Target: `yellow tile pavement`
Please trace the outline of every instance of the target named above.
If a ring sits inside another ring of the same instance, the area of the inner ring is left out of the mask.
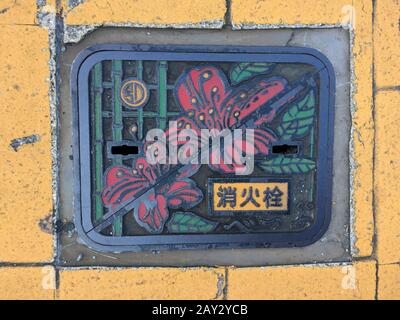
[[[400,262],[400,207],[398,201],[400,197],[400,181],[399,177],[400,167],[400,147],[398,143],[400,138],[399,121],[400,123],[400,91],[383,91],[376,94],[376,152],[375,156],[376,160],[375,179],[376,201],[377,233],[377,252],[379,263],[384,264],[396,262]]]
[[[287,25],[306,24],[317,24],[315,25],[325,24],[340,23],[342,19],[346,19],[346,14],[345,10],[351,2],[347,0],[332,1],[326,0],[319,1],[311,0],[279,0],[275,1],[263,0],[231,0],[232,5],[231,10],[232,21],[235,26],[262,24],[260,25],[281,24]]]
[[[55,271],[53,267],[49,266],[45,266],[41,267],[0,267],[0,300],[25,300],[27,299],[32,300],[43,299],[50,300],[55,298]]]
[[[196,300],[222,298],[224,283],[224,269],[194,268],[181,269],[179,268],[140,268],[136,269],[102,269],[80,270],[63,270],[60,274],[60,285],[58,297],[61,299],[192,299]]]
[[[358,262],[353,265],[334,265],[324,266],[320,265],[254,268],[244,268],[230,269],[228,275],[228,299],[297,299],[295,300],[308,299],[374,299],[375,295],[375,281],[376,265],[374,261],[367,261],[365,262]]]
[[[73,8],[69,8],[65,0],[64,3],[65,23],[69,25],[104,24],[111,24],[125,23],[147,25],[161,25],[170,24],[174,25],[195,24],[222,24],[226,10],[226,0],[160,0],[156,1],[140,0],[116,0],[112,1],[102,0],[88,0],[83,3]]]
[[[380,265],[378,271],[378,300],[400,300],[400,264],[392,264],[390,265]]]
[[[53,254],[53,242],[52,235],[41,230],[38,222],[52,212],[51,163],[50,131],[49,80],[49,47],[47,30],[34,26],[2,25],[0,29],[0,104],[1,115],[0,120],[0,177],[2,182],[0,186],[0,241],[2,245],[0,252],[0,261],[11,262],[43,262],[52,260]],[[23,145],[16,151],[9,145],[13,139],[25,137],[37,134],[39,141],[35,143]]]
[[[376,2],[375,32],[374,35],[375,61],[376,83],[377,87],[394,86],[400,86],[400,75],[398,71],[400,68],[400,24],[399,20],[400,4],[400,0],[380,0]]]
[[[353,20],[353,41],[352,50],[354,71],[353,90],[354,111],[352,114],[352,122],[353,128],[352,159],[354,162],[353,185],[352,199],[354,211],[354,223],[353,227],[355,239],[355,256],[360,257],[371,256],[373,252],[374,222],[373,213],[373,157],[374,135],[373,102],[373,70],[372,66],[373,62],[372,33],[372,1],[353,1],[353,7],[347,7],[347,13],[352,10],[354,15]]]
[[[32,0],[0,0],[0,25],[5,24],[32,24],[32,25],[36,23],[36,19],[37,7],[36,1]]]

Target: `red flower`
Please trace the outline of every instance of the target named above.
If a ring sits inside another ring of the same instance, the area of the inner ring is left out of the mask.
[[[234,129],[235,125],[250,115],[254,115],[256,120],[249,127],[254,130],[254,146],[249,145],[248,153],[268,155],[271,143],[276,140],[275,135],[264,126],[275,117],[275,109],[260,112],[260,108],[281,92],[283,91],[287,83],[285,79],[276,77],[272,78],[258,77],[238,87],[231,87],[224,73],[215,67],[207,66],[205,67],[195,67],[188,70],[179,78],[175,87],[175,99],[179,105],[184,115],[177,119],[178,131],[168,130],[168,139],[175,139],[178,132],[182,129],[193,129],[199,134],[201,129],[216,129],[220,131],[224,129]],[[209,166],[214,170],[225,172],[235,172],[235,168],[242,167],[242,164],[224,164],[221,156],[221,163]],[[240,150],[233,150],[233,152],[240,152],[245,151],[245,139],[236,142],[238,146],[242,146]],[[242,125],[240,129],[245,129],[246,125]]]
[[[106,186],[102,194],[102,199],[107,208],[114,209],[122,205],[126,201],[133,198],[140,192],[154,186],[154,192],[139,204],[134,210],[134,216],[138,224],[151,233],[158,233],[162,232],[165,223],[169,216],[168,207],[173,208],[181,207],[186,209],[194,206],[202,200],[202,194],[193,181],[187,178],[197,172],[198,166],[187,167],[176,176],[174,181],[170,180],[160,185],[156,184],[157,180],[169,171],[169,165],[152,165],[148,164],[145,158],[138,158],[135,163],[132,169],[124,166],[115,166],[110,168],[106,174]]]

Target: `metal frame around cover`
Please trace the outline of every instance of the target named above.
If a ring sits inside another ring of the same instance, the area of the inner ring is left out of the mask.
[[[73,115],[74,190],[74,201],[75,223],[79,236],[92,248],[99,251],[114,252],[136,252],[150,250],[210,248],[255,247],[299,247],[311,244],[318,240],[328,228],[331,216],[333,140],[334,124],[335,87],[335,75],[331,63],[325,56],[315,49],[296,47],[227,46],[195,46],[175,45],[171,46],[147,45],[97,45],[84,50],[75,58],[72,67],[70,83],[71,87]],[[93,66],[100,61],[113,59],[124,60],[144,60],[236,62],[304,63],[314,66],[318,71],[320,80],[317,179],[316,220],[311,227],[299,232],[213,234],[179,234],[132,236],[105,236],[95,231],[91,216],[91,184],[89,112],[89,73]]]

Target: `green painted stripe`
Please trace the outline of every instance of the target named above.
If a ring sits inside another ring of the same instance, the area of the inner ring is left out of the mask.
[[[121,83],[122,69],[122,61],[116,60],[112,64],[112,72],[114,92],[113,111],[113,139],[117,142],[122,140],[122,129],[123,125],[122,118],[122,108],[119,96]]]
[[[103,167],[102,124],[102,67],[101,63],[95,64],[93,75],[93,84],[94,92],[93,96],[94,106],[94,121],[95,119],[94,138],[95,142],[94,143],[95,175],[95,218],[96,220],[100,219],[103,215],[103,205],[101,197],[102,188],[103,172]]]
[[[138,139],[141,140],[144,138],[143,121],[143,108],[139,108],[137,113],[138,121],[137,125],[138,127]],[[143,62],[141,61],[137,61],[137,76],[138,80],[142,80],[143,78]]]
[[[312,125],[310,131],[310,158],[313,159],[314,155],[314,142],[315,144],[314,137],[314,125]],[[311,202],[313,201],[313,197],[314,179],[314,175],[311,171],[310,176],[310,181],[311,179],[310,187],[308,195],[308,201]]]
[[[119,95],[120,91],[122,75],[122,60],[113,60],[112,65],[112,69],[113,93],[113,139],[116,143],[122,140],[123,121],[122,114],[122,108]],[[118,217],[114,222],[113,227],[113,232],[114,236],[122,236],[122,217]],[[121,165],[123,160],[114,158],[113,163],[117,165]]]
[[[167,73],[168,65],[166,61],[160,61],[158,71],[159,69],[159,84],[158,91],[159,113],[159,127],[160,129],[164,129],[166,128],[167,118]]]

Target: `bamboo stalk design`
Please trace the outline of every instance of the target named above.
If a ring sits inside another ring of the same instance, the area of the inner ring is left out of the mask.
[[[138,128],[138,139],[141,140],[144,138],[143,127],[143,108],[139,108],[137,114],[137,118],[138,124],[137,122]],[[142,80],[143,78],[143,61],[137,61],[137,76],[138,80]]]
[[[113,139],[116,143],[122,141],[123,120],[122,113],[122,108],[121,103],[119,97],[119,93],[121,84],[122,74],[122,60],[112,60],[112,71],[113,93],[113,126],[112,124]],[[113,236],[122,236],[122,217],[117,218],[113,225]],[[114,165],[122,165],[122,160],[114,157],[113,162]]]
[[[119,142],[123,140],[123,117],[137,118],[138,132],[138,137],[141,141],[144,137],[144,117],[157,118],[160,129],[166,129],[168,117],[179,115],[179,112],[168,112],[167,93],[170,88],[167,84],[167,75],[168,63],[164,61],[157,62],[158,72],[158,83],[153,85],[153,89],[157,89],[158,101],[158,112],[146,111],[141,108],[131,111],[123,110],[122,104],[119,98],[120,91],[123,75],[123,65],[121,60],[112,60],[111,81],[107,82],[103,80],[102,64],[98,63],[94,68],[92,75],[92,96],[94,107],[94,157],[95,169],[94,180],[95,192],[95,219],[98,220],[102,218],[104,214],[104,209],[101,195],[103,187],[103,162],[104,143],[103,134],[103,118],[112,118],[112,137],[114,142]],[[103,111],[102,95],[104,88],[112,88],[112,111]],[[121,236],[123,223],[121,216],[113,222],[113,236]],[[143,80],[143,74],[144,70],[143,61],[137,61],[137,80]],[[122,160],[118,158],[112,159],[113,165],[122,165]]]
[[[93,74],[92,75],[93,86],[92,89],[93,93],[94,111],[95,124],[94,131],[94,151],[95,173],[95,219],[97,220],[102,218],[103,214],[103,205],[101,197],[103,176],[103,142],[102,119],[102,90],[103,92],[102,83],[102,67],[101,62],[95,65]]]
[[[313,159],[314,155],[314,124],[311,128],[310,133],[310,158]],[[313,201],[313,197],[314,179],[314,174],[315,173],[311,172],[310,177],[310,182],[311,180],[308,196],[308,201],[311,202]]]
[[[167,70],[168,66],[166,61],[161,61],[160,60],[158,69],[159,73],[158,93],[159,113],[159,127],[160,129],[164,129],[166,128],[167,118]]]

